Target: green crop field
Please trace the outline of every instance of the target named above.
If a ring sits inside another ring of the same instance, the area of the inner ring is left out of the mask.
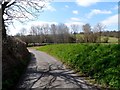
[[[114,37],[108,37],[108,43],[118,43],[118,38]],[[105,39],[106,37],[106,36],[102,36],[101,38],[103,42],[104,37]]]
[[[101,36],[101,42],[104,42],[104,38],[108,38],[108,43],[118,43],[118,38],[114,37]],[[76,37],[77,39],[85,37],[84,36],[84,34],[77,34]]]
[[[85,44],[62,44],[48,45],[40,47],[37,47],[37,51],[38,50],[44,51],[58,58],[67,65],[68,65],[74,69],[83,73],[86,75],[91,77],[95,79],[97,83],[102,84],[100,85],[108,86],[112,88],[118,88],[120,89],[120,55],[120,45],[116,44],[87,44],[83,43]]]

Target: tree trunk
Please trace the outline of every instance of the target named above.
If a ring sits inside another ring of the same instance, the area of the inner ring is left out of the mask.
[[[7,36],[5,27],[4,18],[3,17],[6,5],[4,4],[2,4],[2,10],[1,8],[2,12],[2,38],[6,38],[6,36]]]
[[[4,21],[3,16],[2,19],[2,38],[6,38],[7,35],[6,32]]]

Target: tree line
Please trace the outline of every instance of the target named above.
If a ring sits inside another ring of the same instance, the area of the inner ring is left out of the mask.
[[[41,44],[42,43],[85,43],[83,42],[88,43],[106,42],[107,43],[109,38],[108,37],[110,33],[108,33],[104,31],[105,29],[105,25],[104,25],[100,23],[99,23],[92,28],[91,27],[90,23],[89,25],[88,23],[82,26],[82,31],[83,31],[82,33],[78,33],[78,32],[80,29],[80,25],[75,24],[71,24],[69,27],[66,25],[62,23],[58,24],[54,24],[48,25],[50,24],[35,25],[31,26],[30,30],[29,31],[29,35],[25,35],[27,31],[25,28],[22,28],[19,33],[18,32],[15,36],[18,38],[19,38],[28,44],[34,43],[33,44],[37,43]],[[101,40],[101,36],[104,36],[102,35],[106,36],[102,42]]]

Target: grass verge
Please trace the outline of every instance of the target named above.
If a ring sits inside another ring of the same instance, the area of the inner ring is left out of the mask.
[[[120,76],[119,78],[120,72],[120,63],[119,65],[120,59],[120,45],[116,44],[58,44],[54,45],[48,45],[37,48],[37,50],[40,50],[49,53],[49,54],[54,56],[60,59],[60,60],[76,70],[81,72],[90,77],[95,79],[96,82],[104,86],[116,89],[120,89]]]

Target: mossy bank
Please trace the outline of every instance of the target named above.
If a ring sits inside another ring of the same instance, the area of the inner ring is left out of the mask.
[[[2,52],[2,90],[14,90],[16,85],[19,80],[19,78],[20,78],[28,63],[30,59],[30,54],[27,49],[25,43],[20,40],[13,37],[8,37],[1,42],[3,42],[2,45],[2,49],[3,47]]]

